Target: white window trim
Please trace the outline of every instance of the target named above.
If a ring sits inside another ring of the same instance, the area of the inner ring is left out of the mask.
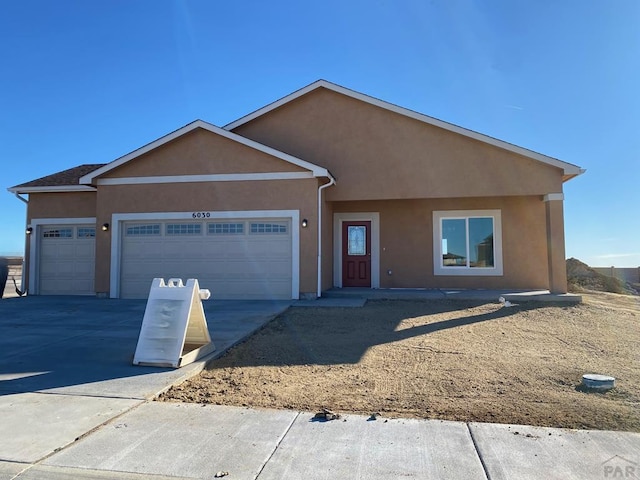
[[[111,230],[111,253],[110,276],[110,298],[120,298],[120,278],[121,232],[124,222],[131,221],[193,220],[193,212],[160,212],[156,213],[112,213]],[[210,212],[210,216],[201,220],[205,222],[213,220],[229,219],[278,218],[286,218],[291,220],[292,276],[291,299],[299,299],[300,289],[300,233],[299,210],[257,210],[255,211],[230,211]]]
[[[434,276],[503,276],[503,268],[502,233],[501,214],[501,210],[454,210],[450,211],[433,211],[433,254]],[[471,218],[475,217],[492,217],[494,220],[494,258],[495,266],[491,268],[483,267],[444,267],[442,263],[442,219]]]
[[[33,229],[29,239],[29,274],[28,291],[34,294],[39,294],[39,283],[40,241],[40,235],[42,227],[55,226],[83,226],[87,225],[92,226],[96,225],[96,217],[85,217],[83,218],[34,218],[28,223]]]
[[[371,288],[374,289],[380,288],[380,224],[378,212],[346,213],[334,213],[334,287],[342,288],[342,224],[346,221],[371,221]]]

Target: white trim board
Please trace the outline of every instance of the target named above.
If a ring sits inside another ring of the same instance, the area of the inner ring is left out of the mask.
[[[97,177],[106,173],[130,161],[167,143],[198,128],[203,129],[254,149],[280,159],[292,164],[311,171],[315,177],[330,177],[329,172],[324,168],[254,141],[201,120],[197,120],[113,161],[102,167],[95,170],[80,178],[79,184],[92,184]]]
[[[91,186],[83,185],[68,185],[64,186],[45,186],[16,188],[8,188],[7,190],[12,193],[20,193],[24,194],[35,193],[58,192],[95,192],[96,188]]]
[[[230,131],[319,88],[324,88],[332,91],[419,121],[507,150],[552,166],[562,169],[567,179],[582,174],[585,170],[577,166],[492,137],[425,115],[346,88],[321,79],[274,102],[224,126],[224,129]]]
[[[563,201],[564,199],[564,194],[562,193],[550,193],[543,196],[543,200],[544,202],[555,201]]]
[[[307,179],[314,178],[313,172],[269,172],[267,173],[247,173],[225,174],[193,175],[161,176],[133,177],[111,178],[97,179],[96,185],[122,185],[145,184],[183,183],[206,182],[254,181],[275,180],[286,180]]]
[[[154,213],[113,213],[111,219],[111,244],[110,267],[110,298],[120,298],[120,267],[121,243],[122,239],[121,230],[122,223],[128,221],[135,221],[194,220],[192,212],[158,212]],[[209,212],[211,217],[194,219],[200,221],[222,219],[247,218],[291,218],[292,277],[291,299],[299,299],[300,289],[300,210],[254,210],[252,211],[227,211]]]
[[[96,217],[83,217],[81,218],[34,218],[27,224],[33,229],[29,239],[29,273],[28,292],[38,295],[39,291],[39,286],[37,280],[39,276],[39,236],[41,227],[51,225],[51,226],[64,225],[96,225]]]
[[[342,223],[345,221],[371,221],[371,288],[374,289],[380,288],[380,221],[378,212],[363,212],[361,213],[345,212],[334,213],[333,225],[334,233],[334,249],[333,253],[334,263],[334,287],[342,288]]]

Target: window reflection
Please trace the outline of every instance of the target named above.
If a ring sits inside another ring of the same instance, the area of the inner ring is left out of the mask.
[[[470,218],[442,219],[442,266],[447,267],[491,268],[495,266],[494,259],[494,240],[493,236],[494,222],[492,217],[474,217]]]
[[[442,221],[442,228],[443,248],[442,252],[443,260],[443,266],[466,266],[467,262],[466,231],[466,219],[446,219]]]
[[[470,218],[469,221],[470,267],[494,267],[493,231],[493,218]]]

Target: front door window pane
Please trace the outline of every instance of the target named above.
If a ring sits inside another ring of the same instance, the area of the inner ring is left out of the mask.
[[[494,267],[494,251],[493,228],[493,218],[469,218],[469,245],[470,267],[482,267],[480,268]]]
[[[366,226],[348,226],[348,255],[366,255]]]
[[[466,232],[466,219],[442,219],[442,262],[444,267],[467,266]]]

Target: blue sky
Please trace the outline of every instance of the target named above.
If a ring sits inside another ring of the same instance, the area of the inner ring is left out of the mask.
[[[198,118],[221,126],[321,78],[361,92],[586,168],[588,173],[565,184],[566,254],[596,266],[640,266],[640,221],[638,195],[640,171],[640,5],[637,0],[600,1],[596,0],[502,0],[362,1],[326,0],[322,2],[247,1],[241,2],[170,0],[48,1],[5,1],[0,6],[0,256],[24,251],[25,206],[5,188],[81,164],[109,162]]]

